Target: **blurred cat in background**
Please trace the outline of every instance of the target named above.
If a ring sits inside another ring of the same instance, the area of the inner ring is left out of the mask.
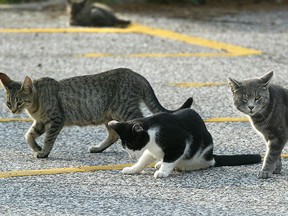
[[[90,0],[67,0],[67,10],[69,17],[69,21],[70,25],[74,26],[97,27],[121,27],[123,28],[128,26],[131,22],[126,20],[118,19],[114,14],[110,8],[105,5],[97,3],[92,3],[88,1]]]

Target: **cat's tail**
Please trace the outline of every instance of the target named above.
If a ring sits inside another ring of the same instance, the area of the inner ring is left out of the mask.
[[[168,110],[163,107],[159,102],[155,95],[154,95],[153,99],[151,98],[147,100],[144,101],[149,110],[153,113],[165,112],[168,113],[173,113],[179,110],[187,108],[190,108],[193,102],[193,98],[191,97],[187,99],[183,105],[179,108],[175,110]]]
[[[225,166],[233,166],[246,165],[260,163],[262,158],[260,154],[245,154],[241,155],[212,155],[214,156],[215,164],[214,166],[216,167]]]
[[[190,108],[193,102],[193,98],[191,97],[187,99],[183,105],[179,108],[175,110],[169,110],[163,107],[160,103],[156,96],[154,91],[150,84],[145,78],[140,75],[137,76],[141,77],[139,79],[142,83],[141,90],[142,88],[143,96],[143,101],[147,107],[153,114],[161,112],[172,113],[173,113],[179,110],[187,108]],[[143,81],[144,79],[144,83]]]

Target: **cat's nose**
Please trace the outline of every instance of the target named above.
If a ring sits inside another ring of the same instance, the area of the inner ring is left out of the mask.
[[[14,115],[17,111],[17,109],[12,109],[11,111]]]
[[[248,108],[252,111],[254,108],[254,106],[248,106]]]

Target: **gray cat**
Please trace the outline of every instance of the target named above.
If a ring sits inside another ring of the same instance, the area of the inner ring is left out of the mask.
[[[67,11],[70,18],[70,25],[76,26],[99,27],[110,27],[114,26],[119,27],[127,27],[130,23],[130,21],[123,20],[119,19],[115,16],[110,8],[105,5],[97,3],[92,3],[88,0],[74,1],[76,0],[67,0]]]
[[[270,81],[273,75],[273,70],[261,77],[249,79],[240,82],[228,77],[228,82],[233,93],[234,106],[240,111],[249,116],[250,121],[252,125],[257,131],[261,133],[267,143],[267,149],[262,168],[258,175],[259,178],[267,178],[272,177],[272,173],[276,174],[280,174],[282,166],[281,159],[281,153],[288,138],[288,90],[278,85],[270,84]]]
[[[29,77],[26,77],[23,83],[11,80],[6,74],[0,72],[0,78],[6,90],[6,104],[12,113],[20,113],[25,109],[34,120],[34,123],[25,135],[26,141],[34,152],[37,158],[44,158],[48,156],[53,147],[55,140],[63,127],[72,125],[83,126],[105,124],[108,131],[108,135],[106,139],[97,146],[91,146],[89,149],[91,153],[101,152],[117,141],[118,137],[117,133],[108,126],[108,122],[113,119],[119,121],[126,121],[136,118],[143,117],[139,104],[143,101],[152,113],[163,112],[174,112],[165,109],[159,102],[149,82],[142,76],[128,69],[120,68],[93,75],[79,76],[58,81],[47,77],[32,81]],[[46,132],[43,148],[38,145],[35,139],[45,133]],[[193,99],[189,98],[180,109],[187,108],[191,106]]]

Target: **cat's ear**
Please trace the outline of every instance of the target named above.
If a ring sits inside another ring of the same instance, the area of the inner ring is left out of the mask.
[[[108,122],[108,126],[112,128],[118,135],[121,130],[121,126],[122,124],[115,120],[110,121]]]
[[[228,76],[227,80],[232,92],[234,93],[238,90],[239,90],[241,84],[239,83],[241,82],[236,81],[236,80],[229,77]]]
[[[144,129],[138,124],[134,124],[132,127],[132,131],[134,134],[142,132]]]
[[[115,120],[112,120],[108,122],[108,126],[115,130],[117,127],[118,124],[119,126],[119,122]]]
[[[31,78],[27,76],[26,76],[23,83],[21,87],[21,90],[28,94],[30,94],[32,92],[33,86],[33,82]]]
[[[264,85],[261,87],[267,87],[271,80],[274,74],[274,73],[275,72],[271,71],[267,73],[261,77],[260,78],[261,81]]]
[[[8,89],[8,87],[9,83],[13,82],[6,74],[2,73],[0,73],[0,79],[2,83],[6,90]]]

